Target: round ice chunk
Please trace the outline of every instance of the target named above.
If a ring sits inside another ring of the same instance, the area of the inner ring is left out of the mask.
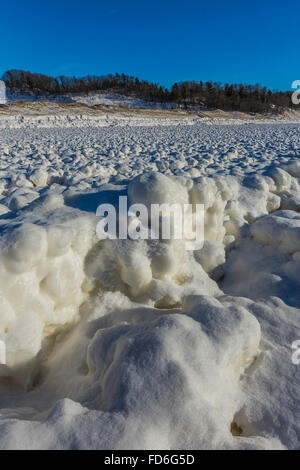
[[[188,203],[188,193],[186,188],[174,179],[166,176],[160,173],[150,172],[136,177],[129,185],[128,192],[130,203],[141,203],[149,207],[152,204],[164,204],[162,203],[173,204],[177,203],[180,204]]]

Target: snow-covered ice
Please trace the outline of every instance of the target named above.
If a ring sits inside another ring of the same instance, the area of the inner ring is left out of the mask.
[[[5,449],[133,449],[268,449],[299,448],[299,366],[292,361],[292,343],[300,338],[300,131],[300,124],[197,119],[128,118],[115,116],[96,118],[72,116],[0,117],[0,342],[5,345],[5,364],[0,365],[0,448]],[[101,202],[117,204],[119,195],[128,195],[130,203],[199,203],[205,206],[205,240],[202,250],[186,251],[183,240],[99,240],[96,235],[96,209]]]

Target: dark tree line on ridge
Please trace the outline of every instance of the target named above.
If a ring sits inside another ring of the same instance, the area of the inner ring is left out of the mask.
[[[258,113],[279,112],[285,108],[300,108],[292,104],[291,97],[292,92],[273,92],[264,87],[258,85],[228,84],[223,85],[217,82],[202,82],[188,81],[176,83],[169,89],[147,81],[123,74],[100,76],[87,76],[82,78],[61,76],[57,77],[51,77],[46,75],[18,70],[9,70],[2,77],[8,88],[39,94],[51,94],[86,93],[97,91],[109,91],[149,101],[174,104],[189,108],[198,107]]]

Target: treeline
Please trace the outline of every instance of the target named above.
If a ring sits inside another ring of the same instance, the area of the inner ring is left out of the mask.
[[[219,83],[210,81],[206,82],[201,82],[188,81],[175,84],[169,89],[147,81],[123,74],[100,76],[87,76],[82,78],[61,76],[57,77],[51,77],[46,75],[18,70],[9,70],[2,77],[8,88],[15,89],[25,92],[32,92],[38,94],[53,94],[86,93],[97,91],[111,91],[145,100],[166,103],[173,103],[188,108],[198,107],[251,112],[279,112],[284,108],[300,108],[292,104],[291,96],[292,92],[274,92],[258,85],[228,84],[223,85]]]

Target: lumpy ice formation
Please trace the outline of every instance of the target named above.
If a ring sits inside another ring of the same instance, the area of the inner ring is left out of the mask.
[[[296,415],[299,386],[298,366],[292,362],[292,342],[300,338],[299,308],[300,240],[300,149],[299,124],[246,124],[238,126],[183,123],[177,125],[154,121],[145,127],[126,126],[94,127],[86,131],[76,128],[60,130],[50,126],[45,134],[33,120],[29,132],[25,124],[1,130],[0,143],[0,339],[6,349],[6,363],[0,366],[0,447],[4,449],[50,448],[55,449],[128,449],[132,448],[163,449],[294,449],[299,447],[299,420]],[[127,195],[131,204],[205,204],[205,240],[202,250],[187,251],[183,240],[98,240],[96,209],[103,202],[117,206],[120,195]]]

